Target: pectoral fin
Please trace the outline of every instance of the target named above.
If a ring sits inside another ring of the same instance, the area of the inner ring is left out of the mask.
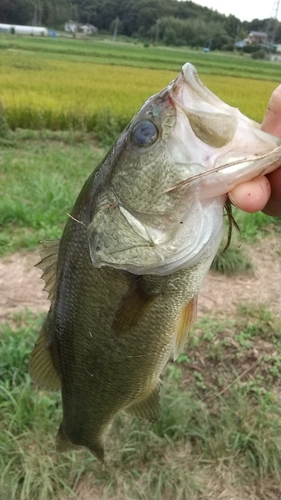
[[[55,391],[60,389],[60,378],[54,366],[51,354],[51,342],[48,336],[48,316],[47,319],[43,325],[40,332],[36,343],[33,349],[29,366],[29,370],[30,376],[34,382],[35,382],[43,389]]]
[[[114,319],[113,326],[114,333],[122,335],[137,323],[139,319],[152,304],[155,301],[157,294],[153,294],[146,289],[141,277],[133,277],[133,281],[118,310]]]
[[[196,318],[197,308],[197,296],[195,296],[187,305],[183,307],[179,320],[178,327],[175,338],[174,347],[174,359],[175,361],[183,349],[187,339],[190,330]]]
[[[160,396],[159,398],[160,383],[158,383],[156,387],[150,392],[148,396],[143,399],[139,400],[135,403],[131,404],[130,406],[126,408],[125,412],[140,419],[145,419],[150,421],[155,422],[159,420],[161,408],[160,407]]]

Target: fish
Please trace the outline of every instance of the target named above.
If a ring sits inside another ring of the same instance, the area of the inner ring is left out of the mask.
[[[177,78],[164,89],[147,100],[122,133],[99,166],[87,179],[70,213],[60,240],[43,242],[40,264],[50,301],[50,308],[32,351],[29,370],[32,380],[45,390],[61,390],[63,418],[57,433],[57,450],[64,451],[86,447],[103,463],[105,456],[105,442],[108,429],[117,413],[124,412],[134,417],[155,422],[160,418],[160,399],[161,375],[169,359],[176,359],[183,349],[196,316],[197,297],[205,277],[218,250],[224,231],[224,208],[228,191],[238,184],[274,170],[280,165],[281,140],[261,130],[259,125],[222,101],[203,85],[193,65],[186,63]]]

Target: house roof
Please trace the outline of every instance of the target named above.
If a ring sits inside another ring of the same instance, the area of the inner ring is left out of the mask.
[[[249,37],[251,34],[252,36],[267,37],[267,33],[259,31],[252,31],[249,33]]]

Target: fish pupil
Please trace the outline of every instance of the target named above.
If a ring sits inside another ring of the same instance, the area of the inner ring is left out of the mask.
[[[147,147],[151,145],[157,140],[159,132],[155,124],[149,120],[145,120],[140,122],[133,128],[131,136],[134,143],[136,145],[140,147]]]

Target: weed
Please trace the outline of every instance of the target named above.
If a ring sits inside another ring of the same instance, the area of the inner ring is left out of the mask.
[[[81,187],[82,183],[96,166],[103,153],[100,149],[92,147],[90,141],[84,143],[75,141],[75,135],[71,138],[71,133],[61,137],[57,134],[56,139],[50,138],[50,134],[41,135],[43,139],[34,141],[31,136],[17,133],[12,147],[3,149],[1,160],[1,175],[0,222],[1,229],[0,242],[0,250],[1,254],[20,248],[37,248],[41,240],[59,238],[73,203]]]
[[[5,114],[3,106],[1,102],[0,103],[0,138],[1,140],[6,139],[9,129],[7,120]]]
[[[214,260],[213,260],[211,268],[214,270],[224,274],[229,275],[237,273],[246,273],[251,274],[253,271],[253,266],[251,260],[238,248],[234,246],[230,246],[225,252],[218,252]]]
[[[262,213],[263,212],[258,212],[249,214],[235,208],[233,211],[235,219],[239,226],[241,230],[241,242],[246,241],[253,242],[261,239],[267,235],[271,235],[275,228],[279,228],[280,222],[280,218],[269,217]]]

